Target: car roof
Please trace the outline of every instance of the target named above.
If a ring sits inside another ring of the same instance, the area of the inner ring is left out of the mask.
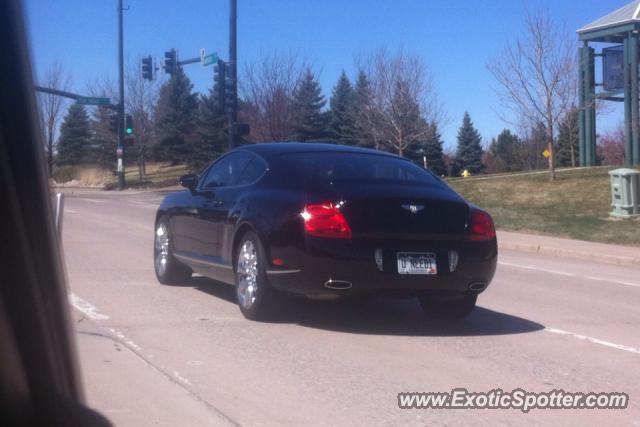
[[[335,152],[352,153],[373,154],[391,157],[398,157],[396,155],[382,151],[359,147],[326,143],[310,142],[270,142],[268,143],[257,143],[244,145],[238,148],[238,150],[247,150],[266,157],[270,157],[285,153],[325,152]]]

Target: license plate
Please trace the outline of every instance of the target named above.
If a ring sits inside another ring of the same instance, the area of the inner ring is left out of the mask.
[[[399,274],[412,274],[433,275],[437,275],[436,254],[433,253],[403,252],[397,252],[397,268]]]

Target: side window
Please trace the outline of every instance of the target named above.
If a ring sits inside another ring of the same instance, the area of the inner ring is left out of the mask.
[[[250,184],[254,182],[264,174],[266,170],[266,167],[264,163],[261,159],[254,158],[247,164],[240,174],[235,184],[240,185]]]
[[[212,165],[203,181],[201,188],[225,187],[224,186],[233,185],[237,179],[240,173],[251,159],[248,154],[240,153],[232,153],[224,157]]]

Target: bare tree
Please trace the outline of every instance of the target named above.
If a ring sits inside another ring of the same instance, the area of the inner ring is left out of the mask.
[[[126,109],[132,116],[135,138],[135,145],[140,181],[146,173],[146,157],[154,141],[153,131],[154,129],[154,116],[159,94],[159,89],[161,82],[157,80],[150,81],[143,79],[139,67],[129,65],[125,76],[126,82],[126,95],[125,99],[126,105]],[[140,63],[139,59],[136,64]]]
[[[546,146],[549,151],[548,164],[550,181],[555,179],[555,157],[553,144],[556,128],[576,99],[576,51],[575,36],[558,28],[547,11],[541,10],[534,14],[527,13],[524,37],[509,44],[498,58],[486,65],[499,84],[499,93],[502,103],[510,110],[532,124],[543,123],[546,129]]]
[[[132,116],[134,135],[134,151],[137,161],[141,181],[146,173],[146,158],[151,147],[155,141],[153,132],[154,128],[154,115],[159,93],[159,88],[163,81],[159,80],[150,81],[143,79],[139,67],[140,60],[136,60],[134,64],[128,63],[125,72],[125,111]],[[118,94],[116,82],[106,76],[87,84],[87,90],[93,96],[109,97],[113,103],[118,103]],[[114,139],[118,136],[114,134]]]
[[[372,88],[371,104],[365,111],[366,123],[370,126],[369,130],[374,139],[377,148],[384,145],[401,155],[414,143],[424,138],[429,132],[428,122],[441,124],[445,116],[442,106],[434,89],[432,79],[422,59],[408,54],[401,50],[393,54],[382,48],[360,61],[359,67],[368,75]]]
[[[111,78],[107,76],[102,76],[104,77],[94,79],[86,83],[86,92],[91,96],[100,97],[104,97],[109,98],[112,104],[117,104],[118,100],[118,93],[117,82]]]
[[[248,104],[243,113],[251,128],[251,139],[255,141],[283,141],[290,138],[292,130],[292,96],[303,71],[306,67],[296,54],[272,52],[272,53],[262,55],[261,59],[247,65],[244,71],[245,76],[240,87],[242,98]]]
[[[40,93],[39,96],[41,118],[44,132],[45,148],[47,154],[49,177],[51,177],[53,171],[55,138],[59,122],[66,103],[65,98],[51,94]],[[56,61],[45,71],[44,77],[40,84],[45,87],[59,90],[68,91],[70,87],[70,76],[66,74],[60,62]]]

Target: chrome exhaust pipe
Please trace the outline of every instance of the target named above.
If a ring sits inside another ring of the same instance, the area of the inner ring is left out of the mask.
[[[329,289],[336,290],[346,290],[352,288],[352,283],[347,281],[329,279],[324,283],[324,287]]]
[[[486,283],[482,282],[473,282],[469,284],[468,289],[471,291],[476,292],[480,292],[486,289],[487,286]]]

